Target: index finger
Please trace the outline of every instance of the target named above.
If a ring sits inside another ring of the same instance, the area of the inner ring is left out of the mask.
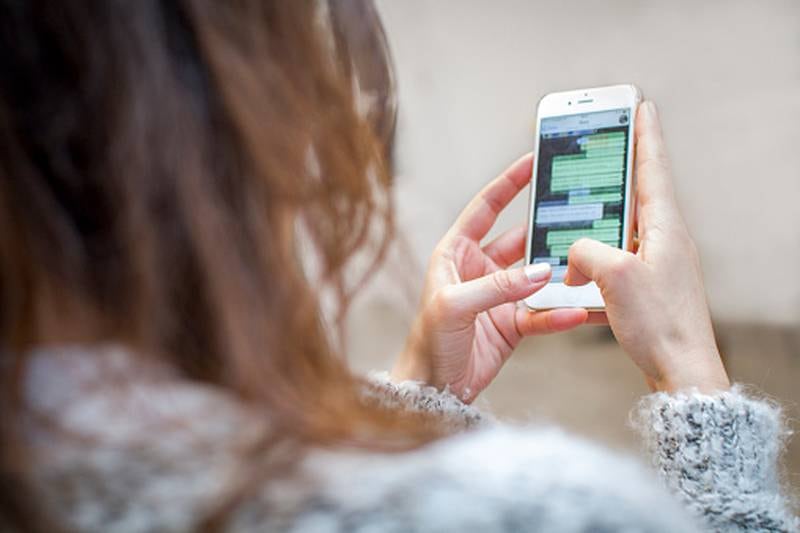
[[[499,214],[510,202],[529,182],[531,178],[532,162],[533,158],[531,152],[519,159],[501,174],[481,190],[479,194],[472,199],[458,217],[451,230],[456,235],[462,235],[474,240],[479,241],[486,235],[495,222]]]
[[[565,331],[576,327],[585,323],[589,317],[589,313],[584,308],[565,308],[534,312],[524,308],[517,308],[515,316],[516,326],[518,333],[522,336],[540,335]]]
[[[661,201],[673,202],[674,198],[670,175],[671,173],[660,121],[655,104],[649,100],[640,105],[637,115],[635,132],[636,138],[636,158],[637,194],[639,202],[643,206]]]

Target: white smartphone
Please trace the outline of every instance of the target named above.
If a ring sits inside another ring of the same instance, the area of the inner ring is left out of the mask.
[[[531,180],[530,214],[526,252],[526,264],[548,262],[552,267],[552,279],[548,285],[525,300],[528,307],[535,310],[565,307],[583,307],[589,309],[603,309],[605,305],[599,289],[594,282],[578,287],[567,286],[563,282],[567,267],[568,249],[573,242],[582,237],[589,237],[622,249],[631,249],[634,194],[632,173],[634,149],[634,124],[641,93],[633,84],[612,86],[553,93],[543,96],[538,105],[534,163]]]

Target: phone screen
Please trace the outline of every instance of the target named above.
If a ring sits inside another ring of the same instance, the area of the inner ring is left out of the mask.
[[[573,242],[582,237],[589,237],[616,247],[622,246],[630,121],[630,108],[623,108],[596,112],[541,118],[540,131],[530,256],[533,263],[550,262],[553,273],[551,282],[562,283],[566,272],[568,249]]]

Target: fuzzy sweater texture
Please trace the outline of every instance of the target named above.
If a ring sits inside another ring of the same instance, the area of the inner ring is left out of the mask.
[[[392,384],[384,373],[372,375],[363,400],[390,408],[423,411],[436,415],[453,435],[411,452],[389,454],[353,449],[309,450],[289,473],[265,481],[256,474],[262,466],[256,458],[243,462],[241,451],[265,421],[219,390],[182,380],[167,372],[140,368],[126,351],[114,347],[90,350],[75,348],[53,349],[35,354],[29,373],[27,395],[38,414],[30,419],[29,438],[36,457],[35,478],[43,507],[69,527],[81,531],[192,531],[235,481],[250,473],[255,482],[230,514],[226,528],[232,531],[355,532],[449,532],[494,531],[591,532],[800,531],[778,474],[778,460],[787,433],[778,406],[746,395],[739,386],[719,394],[650,394],[637,407],[632,418],[652,464],[604,449],[553,427],[513,426],[500,423],[448,393],[413,382]]]

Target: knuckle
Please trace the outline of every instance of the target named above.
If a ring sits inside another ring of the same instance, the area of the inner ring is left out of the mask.
[[[665,148],[663,137],[660,133],[656,133],[652,131],[643,131],[638,140],[638,149],[643,157],[646,159],[658,160],[662,162],[666,163],[668,159]]]
[[[500,295],[506,295],[512,292],[514,288],[514,284],[509,273],[501,270],[497,272],[492,276],[492,280],[496,289]]]
[[[475,242],[462,236],[457,236],[448,243],[448,248],[444,252],[447,256],[452,258],[457,257],[462,257],[470,252],[471,248],[475,246]]]
[[[612,279],[627,279],[631,277],[638,267],[638,259],[633,254],[627,253],[623,253],[618,258],[613,261],[609,268],[609,274]]]
[[[455,240],[445,237],[436,245],[432,253],[432,256],[437,257],[446,257],[450,254],[453,247],[453,241]]]
[[[579,255],[586,245],[589,240],[585,237],[581,237],[572,243],[569,248],[568,252],[568,256]]]
[[[669,162],[665,155],[651,152],[644,154],[638,169],[640,173],[648,173],[669,174],[671,171]]]
[[[452,314],[454,307],[454,297],[452,288],[448,285],[437,290],[433,295],[431,302],[431,312],[436,317],[443,317]]]

